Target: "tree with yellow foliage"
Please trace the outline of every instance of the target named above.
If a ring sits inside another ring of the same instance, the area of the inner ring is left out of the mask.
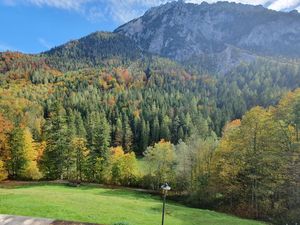
[[[145,158],[148,168],[148,176],[150,179],[151,186],[155,189],[159,189],[161,184],[166,182],[170,183],[174,180],[175,174],[175,169],[174,171],[176,155],[175,154],[174,145],[170,143],[172,142],[167,142],[163,140],[160,141],[153,146],[148,147],[144,154],[145,154]]]
[[[0,113],[0,181],[6,179],[8,175],[6,166],[4,162],[8,159],[9,155],[9,145],[8,140],[9,136],[8,135],[10,131],[11,131],[13,127],[12,123],[8,120]]]
[[[76,180],[81,182],[83,179],[83,172],[85,171],[87,164],[87,158],[90,152],[87,147],[86,148],[87,143],[86,139],[77,137],[72,140],[72,149],[73,149],[71,157],[71,161],[74,165],[75,166],[70,165],[73,171],[73,173],[71,174],[75,175],[76,179]]]
[[[215,170],[217,172],[221,189],[219,190],[226,199],[238,210],[243,211],[244,215],[250,216],[258,218],[269,213],[268,211],[274,206],[276,197],[276,189],[283,181],[281,174],[283,167],[284,148],[282,131],[279,123],[274,120],[272,110],[267,110],[260,107],[256,107],[245,114],[239,126],[239,123],[233,124],[226,129],[218,150],[214,158],[215,164]]]
[[[2,160],[0,160],[0,181],[4,180],[8,177],[8,173],[7,173],[6,169]]]
[[[118,147],[112,148],[110,149],[111,154],[108,162],[110,170],[110,179],[114,184],[129,185],[133,184],[135,181],[138,175],[137,160],[134,152],[124,153],[123,147],[119,146]]]
[[[25,157],[27,162],[23,173],[23,176],[30,179],[37,180],[41,178],[43,176],[42,175],[37,165],[38,152],[30,131],[29,128],[25,128],[23,135],[24,141],[24,147]]]

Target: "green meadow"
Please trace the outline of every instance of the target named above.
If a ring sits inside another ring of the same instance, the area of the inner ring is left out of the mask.
[[[134,191],[121,189],[110,189],[86,186],[78,187],[72,187],[61,185],[24,185],[13,187],[4,187],[0,188],[0,214],[6,214],[27,216],[51,218],[63,220],[86,222],[106,224],[110,225],[119,222],[126,222],[131,225],[161,225],[161,213],[162,203],[160,197]],[[246,220],[213,211],[191,208],[168,201],[166,214],[165,225],[262,225],[263,223],[255,221]]]

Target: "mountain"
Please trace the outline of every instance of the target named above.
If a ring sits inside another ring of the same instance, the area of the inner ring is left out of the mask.
[[[244,5],[235,3],[221,2],[210,4],[204,2],[200,4],[185,3],[181,1],[169,3],[149,10],[143,16],[117,28],[114,32],[119,34],[123,34],[135,41],[143,50],[183,62],[188,62],[199,59],[205,58],[205,61],[216,62],[215,66],[222,64],[221,70],[226,66],[230,66],[238,64],[242,61],[250,61],[254,59],[256,55],[295,58],[300,56],[300,13],[293,11],[289,13],[269,10],[261,6]]]
[[[42,53],[42,55],[47,57],[49,64],[59,69],[64,71],[69,70],[76,70],[76,69],[92,67],[107,64],[110,60],[114,60],[118,59],[122,61],[134,60],[142,57],[143,53],[141,49],[132,40],[125,36],[120,34],[107,32],[96,32],[80,39],[71,41],[63,45],[54,48],[49,51]]]
[[[205,71],[210,73],[221,74],[229,73],[233,69],[243,63],[253,63],[259,58],[281,58],[292,59],[300,57],[300,13],[293,11],[288,13],[269,10],[261,6],[257,6],[223,2],[211,4],[204,2],[200,4],[185,3],[180,0],[149,9],[144,15],[121,26],[113,32],[96,32],[80,39],[74,40],[43,53],[50,65],[62,71],[74,70],[110,64],[123,64],[130,61],[147,58],[147,56],[156,55],[174,60],[186,66],[191,66],[198,71]]]

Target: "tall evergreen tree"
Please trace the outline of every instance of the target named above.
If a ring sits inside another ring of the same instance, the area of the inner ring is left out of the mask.
[[[82,116],[80,112],[75,112],[75,119],[76,133],[76,137],[85,138],[86,138],[87,134],[84,124],[84,122],[82,118]]]
[[[159,141],[160,133],[159,135],[160,129],[159,121],[157,116],[155,116],[151,127],[151,140],[153,143],[157,143],[155,142]]]
[[[65,162],[66,168],[67,178],[70,179],[71,175],[71,167],[73,163],[73,156],[75,153],[74,147],[72,144],[73,139],[75,138],[77,133],[75,121],[75,116],[72,110],[70,109],[69,108],[67,115],[68,113],[67,120],[67,140],[68,146],[66,150],[66,164]]]
[[[46,122],[45,127],[45,133],[47,145],[45,150],[41,161],[43,170],[46,178],[51,179],[59,179],[64,178],[64,175],[66,167],[67,152],[69,145],[67,127],[68,129],[66,118],[66,113],[63,107],[59,103],[55,103],[49,117]]]
[[[14,179],[22,177],[23,172],[26,167],[27,163],[25,148],[24,137],[24,131],[20,126],[16,126],[12,131],[10,134],[9,139],[10,152],[9,153],[9,159],[7,163],[9,174]]]
[[[117,118],[116,124],[114,130],[114,137],[113,144],[115,147],[119,146],[123,146],[123,129],[122,122],[121,118]]]
[[[150,130],[149,123],[147,122],[143,119],[141,119],[140,126],[140,138],[139,149],[139,153],[142,154],[146,149],[149,145],[149,140]]]
[[[129,125],[129,120],[127,116],[125,115],[124,114],[123,121],[123,147],[125,152],[129,152],[131,150],[133,138],[133,135],[130,124]]]
[[[160,128],[160,139],[165,139],[163,140],[169,141],[171,140],[171,136],[169,126],[170,122],[171,122],[169,117],[166,114],[163,118]]]

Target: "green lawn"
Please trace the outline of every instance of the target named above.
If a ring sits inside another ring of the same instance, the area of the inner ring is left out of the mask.
[[[28,216],[52,218],[64,220],[110,224],[117,222],[125,221],[132,225],[161,225],[161,200],[157,197],[132,191],[124,190],[115,190],[92,187],[87,187],[74,188],[61,185],[30,185],[24,186],[5,188],[0,188],[0,214],[8,214]],[[241,219],[223,214],[205,210],[190,208],[174,203],[167,203],[167,212],[165,225],[255,225],[264,224],[259,222]]]

